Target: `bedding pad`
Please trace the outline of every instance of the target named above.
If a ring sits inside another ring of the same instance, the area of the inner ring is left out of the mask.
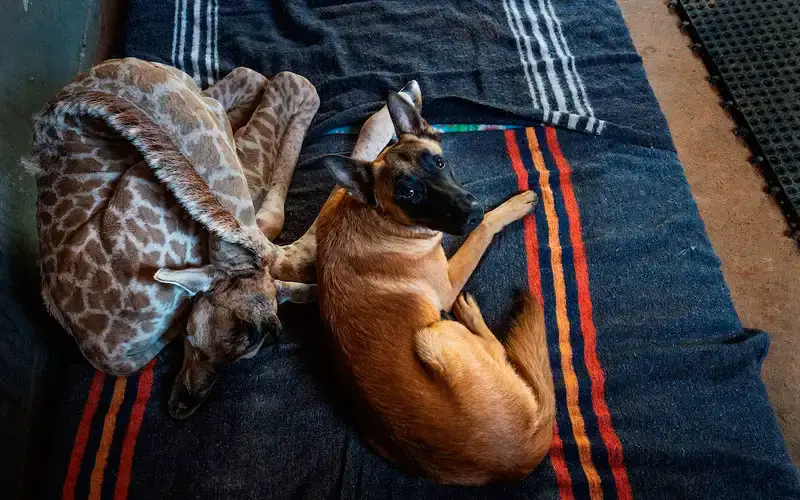
[[[405,474],[376,456],[356,435],[338,395],[315,305],[290,305],[281,311],[285,333],[255,357],[235,364],[220,379],[206,403],[187,421],[171,420],[165,410],[167,392],[180,363],[180,349],[168,349],[136,376],[116,378],[100,374],[76,357],[63,379],[67,390],[54,405],[50,453],[43,465],[42,495],[48,498],[453,498],[669,499],[680,498],[800,499],[799,475],[788,455],[759,374],[768,346],[767,333],[742,329],[663,120],[616,4],[610,0],[560,2],[545,0],[398,2],[177,0],[156,5],[132,0],[121,46],[124,54],[177,65],[205,86],[237,65],[269,74],[287,70],[306,75],[318,89],[323,105],[299,161],[287,202],[284,240],[298,238],[313,220],[334,184],[313,160],[321,154],[352,150],[354,135],[325,133],[337,127],[356,126],[380,105],[388,90],[417,77],[425,100],[423,114],[434,124],[465,124],[443,135],[443,148],[457,175],[488,207],[525,188],[535,189],[541,200],[534,215],[499,234],[466,288],[477,297],[490,328],[501,338],[513,315],[516,294],[525,288],[543,296],[556,392],[557,421],[549,457],[520,483],[473,488],[439,486]],[[476,131],[475,124],[518,125],[507,129]],[[448,236],[444,244],[451,253],[461,241]]]

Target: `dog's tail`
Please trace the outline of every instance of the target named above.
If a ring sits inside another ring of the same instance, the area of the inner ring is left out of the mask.
[[[543,308],[539,300],[530,293],[525,293],[522,302],[522,306],[508,335],[505,348],[510,361],[520,376],[530,388],[538,405],[538,413],[534,417],[533,427],[536,431],[533,437],[543,457],[548,450],[552,439],[552,433],[555,416],[555,402],[553,380],[549,360]]]

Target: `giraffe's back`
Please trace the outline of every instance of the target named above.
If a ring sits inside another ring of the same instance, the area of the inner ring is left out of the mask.
[[[155,177],[134,147],[120,138],[102,122],[68,123],[75,118],[68,118],[66,128],[53,130],[60,144],[57,161],[47,164],[37,180],[42,286],[48,309],[75,338],[85,356],[99,369],[112,372],[125,371],[124,360],[130,352],[144,351],[164,337],[189,298],[178,288],[158,283],[153,279],[154,272],[161,267],[183,267],[204,264],[207,260],[207,238],[205,232],[190,218],[171,194]]]

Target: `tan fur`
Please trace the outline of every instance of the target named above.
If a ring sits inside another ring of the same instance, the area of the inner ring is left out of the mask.
[[[441,233],[408,225],[408,220],[391,201],[388,172],[393,168],[404,168],[402,152],[421,148],[436,151],[439,145],[431,139],[404,136],[373,163],[377,207],[368,206],[340,190],[328,200],[317,221],[317,273],[321,311],[333,338],[334,351],[345,386],[352,394],[360,430],[380,454],[391,461],[439,482],[472,485],[522,478],[545,457],[553,434],[554,399],[541,306],[535,299],[527,298],[505,348],[488,329],[473,298],[458,295],[497,231],[530,213],[537,199],[532,192],[521,193],[489,213],[449,262],[441,246]],[[459,321],[441,321],[441,311],[453,308]]]

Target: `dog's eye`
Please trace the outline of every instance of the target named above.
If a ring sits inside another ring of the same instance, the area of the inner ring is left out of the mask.
[[[399,190],[399,194],[401,198],[405,199],[409,199],[413,197],[416,193],[414,189],[408,186],[401,186]]]
[[[436,160],[436,165],[439,169],[443,169],[445,166],[445,162],[442,157],[437,157]]]

